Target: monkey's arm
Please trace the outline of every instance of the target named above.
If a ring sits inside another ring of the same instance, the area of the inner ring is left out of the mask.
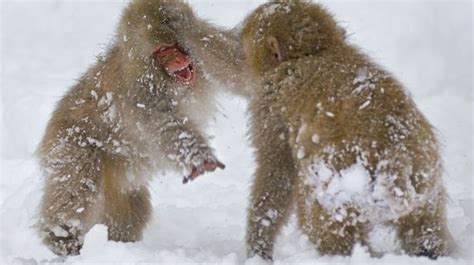
[[[237,35],[225,30],[219,29],[204,21],[195,20],[195,27],[185,35],[185,45],[189,48],[191,53],[202,63],[203,67],[219,81],[229,86],[233,93],[245,96],[249,96],[250,78],[249,74],[246,70],[246,65],[245,58],[242,47]]]
[[[191,172],[182,180],[185,183],[208,171],[213,171],[217,168],[225,169],[225,165],[218,161],[218,159],[214,156],[212,148],[210,148],[205,138],[193,124],[185,118],[176,113],[168,113],[162,115],[162,121],[157,129],[159,142],[161,149],[167,156],[170,159],[180,167]]]
[[[53,133],[46,134],[39,151],[40,163],[45,176],[45,183],[40,210],[41,219],[38,226],[44,243],[57,255],[78,255],[83,243],[84,236],[94,223],[97,210],[97,203],[100,199],[98,191],[102,188],[103,172],[102,154],[97,148],[88,146],[82,147],[68,140],[65,131],[58,130]],[[47,140],[52,137],[58,137],[56,139]]]

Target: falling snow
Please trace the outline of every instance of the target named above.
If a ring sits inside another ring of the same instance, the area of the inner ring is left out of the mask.
[[[2,27],[2,118],[0,122],[2,129],[0,204],[1,229],[0,238],[2,264],[43,264],[54,263],[71,264],[138,263],[187,264],[211,263],[220,264],[242,264],[246,262],[245,253],[246,211],[248,206],[249,188],[254,171],[253,153],[246,136],[246,104],[240,99],[222,95],[219,99],[219,113],[208,129],[208,133],[215,136],[211,144],[227,167],[224,171],[207,175],[185,187],[181,183],[182,174],[170,172],[157,172],[150,184],[154,214],[143,241],[134,243],[122,243],[107,241],[107,227],[97,224],[84,239],[84,247],[80,256],[60,260],[43,246],[34,228],[42,184],[33,155],[56,103],[103,48],[105,41],[111,38],[125,2],[48,2],[36,3],[7,1],[1,7]],[[290,216],[288,224],[284,226],[275,246],[275,264],[445,264],[458,265],[471,264],[473,197],[471,189],[472,173],[472,121],[469,114],[472,109],[471,81],[472,73],[470,3],[455,5],[448,2],[414,2],[373,5],[369,3],[328,3],[328,7],[348,29],[348,38],[362,47],[407,85],[419,107],[436,128],[443,144],[442,155],[445,161],[444,183],[448,191],[448,223],[455,241],[463,251],[457,258],[442,258],[435,261],[395,254],[386,255],[382,258],[371,258],[366,247],[356,245],[351,257],[321,257],[301,232],[294,216]],[[331,194],[327,196],[326,206],[332,208],[348,198],[372,198],[366,192],[366,175],[359,165],[345,172],[343,176],[355,176],[354,180],[336,180],[330,169],[321,165],[318,177],[308,178],[306,184],[331,183]],[[208,3],[190,1],[199,14],[217,24],[233,27],[259,3],[254,2]],[[391,227],[377,226],[370,235],[370,241],[375,242],[381,252],[397,250],[399,246]],[[112,109],[104,120],[118,119],[113,110],[115,95],[99,95],[99,90],[90,90],[90,98],[106,110]],[[353,85],[356,93],[370,90],[369,74],[362,73]],[[408,196],[395,188],[389,191],[395,199]],[[340,220],[347,212],[341,207],[333,212]],[[125,147],[125,143],[110,139],[113,148]],[[66,231],[60,227],[55,227],[53,233],[64,236]],[[268,211],[268,222],[280,213]],[[316,144],[320,141],[319,136],[312,136],[311,141]],[[86,214],[85,208],[75,206],[76,211]],[[95,189],[94,183],[84,180],[85,185]],[[79,127],[73,127],[70,132],[73,137]],[[395,120],[387,120],[393,126],[399,126]],[[67,175],[54,181],[68,181]],[[45,29],[52,34],[45,38]],[[98,75],[95,85],[101,83]],[[70,223],[78,226],[77,220]],[[369,104],[363,111],[371,109]]]

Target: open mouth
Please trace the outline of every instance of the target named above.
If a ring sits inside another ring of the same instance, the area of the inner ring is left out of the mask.
[[[184,84],[193,84],[194,80],[194,68],[192,63],[189,63],[184,67],[180,69],[173,71],[173,75],[176,80],[186,83]]]
[[[195,69],[192,60],[188,54],[180,48],[180,46],[176,43],[172,44],[162,44],[157,47],[153,53],[156,57],[160,60],[169,76],[171,76],[174,80],[191,86],[194,85],[195,77]]]

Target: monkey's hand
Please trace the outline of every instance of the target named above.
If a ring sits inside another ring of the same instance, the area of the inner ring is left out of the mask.
[[[158,123],[159,127],[158,129],[161,143],[161,149],[178,167],[187,171],[182,183],[186,183],[205,173],[213,171],[217,168],[225,169],[225,167],[215,156],[213,150],[209,146],[204,136],[200,134],[198,129],[195,128],[191,122],[185,122],[185,119],[176,114],[170,115],[167,112],[162,119],[164,123]]]
[[[204,153],[200,153],[196,156],[193,157],[192,161],[191,173],[183,178],[183,184],[187,184],[186,183],[193,180],[206,172],[212,172],[216,170],[216,168],[225,169],[225,165],[215,158],[215,156],[211,153],[206,152]]]

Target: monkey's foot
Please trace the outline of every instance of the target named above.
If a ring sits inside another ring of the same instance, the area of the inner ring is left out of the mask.
[[[49,247],[51,251],[57,255],[61,256],[74,255],[79,255],[81,249],[83,245],[83,241],[77,234],[75,230],[65,225],[61,225],[53,228],[47,229],[44,230],[44,237],[43,242]]]
[[[453,254],[453,249],[452,242],[448,239],[438,236],[435,234],[431,234],[429,235],[425,235],[422,237],[411,242],[405,247],[405,252],[410,255],[417,256],[423,256],[427,257],[431,259],[437,259],[438,257],[447,256]]]
[[[420,247],[416,249],[411,253],[409,253],[409,254],[417,256],[424,256],[434,260],[436,260],[438,257],[447,256],[451,254],[451,252],[449,248],[446,243],[441,243],[431,244],[434,242],[425,242],[425,243],[420,246]]]
[[[263,242],[263,240],[259,240],[254,244],[248,243],[247,256],[249,259],[254,257],[257,256],[266,261],[273,261],[272,253],[273,251],[267,247],[265,247],[269,245]]]
[[[273,264],[273,261],[270,259],[266,259],[258,255],[254,255],[253,257],[249,257],[244,263],[244,265],[268,265]]]
[[[250,251],[248,254],[248,258],[251,259],[255,259],[255,257],[258,257],[263,260],[268,262],[272,262],[273,260],[272,255],[267,253],[268,252],[262,251]]]

